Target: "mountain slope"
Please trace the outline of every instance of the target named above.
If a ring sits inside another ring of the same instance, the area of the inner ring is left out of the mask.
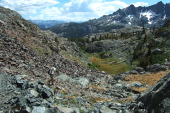
[[[32,22],[38,25],[40,28],[45,29],[46,29],[58,24],[67,23],[63,21],[49,20],[29,20]]]
[[[144,23],[146,27],[148,27],[159,26],[163,24],[165,20],[166,19],[170,18],[170,10],[169,12],[170,7],[170,3],[164,4],[162,2],[158,2],[157,4],[151,6],[145,7],[136,7],[133,5],[131,5],[126,8],[117,10],[116,12],[113,12],[113,14],[107,15],[105,15],[97,19],[90,20],[82,23],[70,23],[53,26],[53,27],[49,29],[54,32],[63,37],[83,37],[92,33],[109,32],[115,32],[115,29],[117,29],[125,27],[138,26],[142,26]]]
[[[143,80],[136,82],[137,78],[141,78],[145,77],[150,78],[150,70],[154,71],[162,71],[166,70],[166,65],[157,65],[151,66],[151,69],[146,72],[142,67],[137,67],[129,72],[125,72],[114,76],[114,77],[104,72],[90,69],[81,65],[82,64],[87,65],[87,61],[86,57],[80,50],[76,43],[68,41],[68,39],[59,37],[55,34],[49,31],[43,31],[36,25],[23,19],[18,13],[6,8],[0,7],[0,18],[1,16],[0,25],[0,100],[0,113],[46,113],[44,112],[53,113],[64,113],[69,112],[76,113],[83,112],[87,113],[91,112],[112,113],[117,112],[134,113],[133,109],[128,109],[141,104],[129,103],[143,91],[150,87]],[[57,68],[53,76],[54,85],[49,84],[52,80],[48,73],[49,69],[53,66]],[[102,60],[101,64],[113,65],[115,63],[122,65],[122,62],[118,62]],[[131,74],[144,74],[140,75],[134,76]],[[157,75],[159,78],[163,76]],[[153,74],[152,77],[156,77]],[[95,60],[96,61],[101,59]]]

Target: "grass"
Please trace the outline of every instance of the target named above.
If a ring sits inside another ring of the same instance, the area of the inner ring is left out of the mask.
[[[148,87],[143,87],[145,88],[132,88],[132,91],[135,92],[140,93],[145,91],[145,89],[146,91]]]
[[[118,103],[128,103],[134,100],[134,98],[130,97],[126,98],[120,100],[116,102]]]
[[[167,74],[170,70],[167,70],[167,71],[155,73],[156,74],[149,74],[135,75],[130,75],[125,78],[125,80],[129,81],[129,83],[134,83],[132,82],[138,81],[143,84],[153,85],[159,81],[160,79],[166,75],[166,72]]]
[[[99,86],[90,86],[88,87],[99,91],[105,92],[106,90],[102,88]]]
[[[95,57],[89,57],[89,59],[93,64],[93,65],[95,64],[97,69],[101,71],[106,71],[104,72],[108,73],[112,75],[115,75],[119,73],[125,72],[131,70],[129,69],[133,68],[125,63],[115,63],[118,62],[118,61],[112,58],[103,59]],[[113,62],[114,61],[116,62]]]
[[[92,97],[89,101],[93,103],[102,102],[109,102],[113,100],[109,99],[98,97]]]
[[[86,67],[87,67],[87,62],[83,62],[82,58],[78,56],[76,56],[71,53],[64,51],[62,51],[61,54],[64,55],[65,58],[72,61],[75,61],[80,64]]]

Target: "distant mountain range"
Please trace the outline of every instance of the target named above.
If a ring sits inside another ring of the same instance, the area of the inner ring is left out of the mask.
[[[133,5],[131,5],[123,9],[120,9],[113,13],[108,15],[105,15],[97,19],[90,20],[82,23],[72,23],[74,22],[69,23],[59,24],[54,26],[50,28],[50,30],[58,34],[59,36],[64,37],[82,37],[88,35],[92,33],[109,32],[115,32],[116,30],[117,29],[126,27],[137,26],[142,26],[144,23],[145,27],[161,26],[164,22],[166,19],[170,18],[170,3],[167,3],[165,4],[161,2],[159,2],[156,4],[151,6],[145,7],[141,7],[143,6],[136,7]]]
[[[64,21],[50,20],[28,20],[38,25],[40,28],[45,29],[46,29],[58,24],[67,23]]]

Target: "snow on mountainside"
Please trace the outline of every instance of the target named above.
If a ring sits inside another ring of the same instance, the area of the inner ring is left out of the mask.
[[[153,18],[160,15],[161,14],[157,14],[151,10],[143,12],[140,13],[140,19],[142,16],[146,16],[144,17],[148,18],[148,24],[153,24],[153,20],[150,20]]]
[[[163,2],[159,2],[156,4],[151,6],[145,7],[139,6],[141,7],[135,7],[133,4],[123,9],[120,9],[113,13],[108,15],[105,15],[97,19],[93,19],[82,23],[70,23],[59,25],[53,26],[53,27],[49,29],[54,32],[63,37],[82,37],[88,35],[92,33],[109,32],[113,32],[117,29],[123,28],[124,27],[141,26],[145,23],[145,27],[162,26],[165,20],[170,18],[170,3],[168,3],[164,4]]]

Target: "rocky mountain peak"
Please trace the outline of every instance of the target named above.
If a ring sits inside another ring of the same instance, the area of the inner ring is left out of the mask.
[[[75,42],[68,41],[68,38],[61,38],[55,34],[49,31],[43,31],[36,25],[22,18],[19,14],[14,11],[1,7],[0,13],[0,17],[4,17],[0,21],[0,100],[0,106],[1,104],[0,113],[74,113],[115,113],[119,112],[124,113],[133,113],[133,108],[137,107],[137,112],[141,112],[138,108],[140,104],[130,103],[130,101],[134,100],[138,95],[149,87],[148,83],[150,83],[151,78],[160,78],[168,71],[166,66],[170,63],[160,65],[158,64],[151,66],[145,69],[141,67],[136,67],[130,71],[121,73],[113,76],[103,71],[93,70],[89,69],[87,65],[94,65],[89,63],[85,54],[82,54]],[[95,46],[110,50],[119,50],[113,52],[120,57],[124,54],[117,54],[118,52],[125,51],[131,54],[128,48],[134,49],[133,46],[139,40],[135,37],[135,42],[128,40],[125,41],[116,39],[117,40],[107,40],[107,42],[102,41],[91,46],[90,51]],[[84,23],[80,24],[70,23],[71,29],[82,28],[88,30],[95,30],[102,25],[98,20],[93,20],[94,25]],[[127,60],[114,61],[111,58],[109,62],[106,59],[100,63],[111,65],[117,64],[121,65]],[[99,21],[107,19],[109,23],[113,15],[101,17]],[[52,66],[57,69],[52,76],[48,73]],[[154,96],[151,100],[157,99],[162,96],[158,91],[159,95]],[[168,80],[166,87],[161,89],[169,88],[168,85],[170,80]],[[159,88],[164,82],[163,82],[154,88]],[[114,18],[123,18],[119,13],[119,16]],[[65,28],[70,24],[65,24]],[[169,75],[163,79],[169,78]],[[169,109],[169,103],[166,108]],[[49,84],[54,81],[53,85]],[[74,33],[73,29],[70,33]],[[160,72],[156,76],[156,72]],[[141,82],[138,78],[142,78]],[[154,79],[155,83],[158,79]],[[147,96],[147,100],[151,95]],[[124,30],[129,31],[129,28]],[[148,49],[141,49],[145,51]],[[130,15],[129,18],[133,19]],[[112,68],[111,70],[116,71]]]
[[[163,14],[165,10],[165,4],[161,1],[156,4],[151,6],[150,5],[150,9],[156,13],[157,14]]]
[[[136,15],[137,13],[136,7],[132,4],[130,6],[125,9],[126,14],[129,15]]]
[[[159,2],[156,4],[151,6],[145,7],[139,6],[141,7],[136,7],[132,4],[126,8],[122,9],[119,9],[111,14],[107,15],[105,15],[97,19],[94,19],[86,22],[74,24],[74,27],[71,26],[71,23],[67,24],[64,24],[64,28],[63,29],[62,25],[58,26],[53,26],[50,30],[63,37],[83,37],[90,34],[94,33],[107,32],[111,32],[121,28],[125,27],[142,26],[142,23],[145,24],[145,27],[161,26],[164,22],[166,19],[170,18],[170,4],[166,4],[166,6],[163,2]],[[73,31],[74,33],[74,34],[72,33]]]
[[[158,6],[164,6],[164,3],[161,1],[156,4]]]

